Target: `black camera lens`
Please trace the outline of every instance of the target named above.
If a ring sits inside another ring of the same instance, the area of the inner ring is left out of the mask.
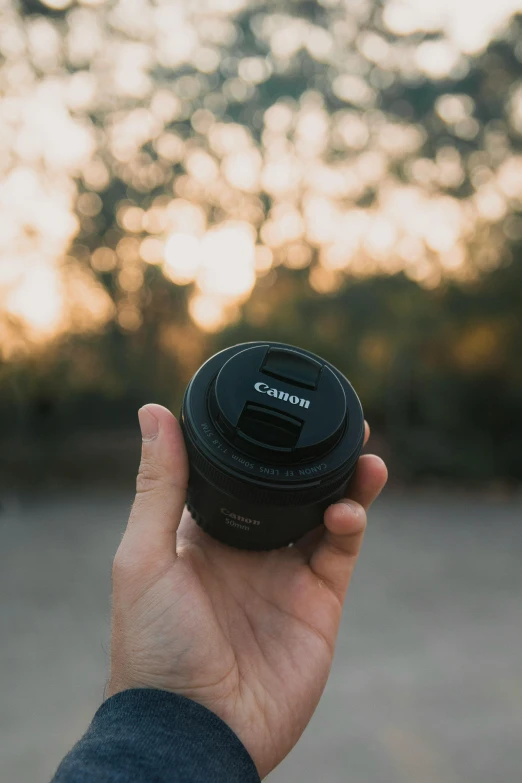
[[[181,422],[189,458],[190,471],[187,505],[197,523],[214,538],[237,548],[256,550],[267,550],[288,545],[322,523],[325,508],[343,496],[363,446],[364,420],[361,404],[350,383],[335,367],[312,353],[286,344],[257,342],[237,345],[214,355],[198,370],[188,385],[182,405]]]

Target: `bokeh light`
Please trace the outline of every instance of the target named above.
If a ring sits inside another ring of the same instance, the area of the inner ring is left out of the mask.
[[[336,290],[347,276],[403,273],[428,288],[446,279],[470,280],[501,263],[505,244],[520,237],[522,101],[521,75],[481,61],[491,39],[514,36],[507,23],[522,6],[522,0],[500,0],[496,4],[419,0],[387,0],[380,6],[367,0],[352,5],[330,0],[309,15],[246,0],[211,0],[200,7],[143,0],[130,11],[125,0],[44,1],[41,12],[25,16],[14,0],[6,0],[0,36],[0,290],[2,349],[7,357],[17,346],[40,343],[75,329],[101,329],[113,319],[126,332],[142,326],[150,266],[163,275],[164,284],[187,287],[188,314],[199,328],[212,332],[234,321],[259,280],[283,266],[295,272],[306,269],[311,288],[322,294]],[[464,84],[473,61],[483,76],[483,87],[471,97]],[[432,105],[422,108],[412,92],[423,85],[433,91]],[[503,102],[489,117],[483,107]],[[521,63],[522,46],[515,42],[513,52]]]

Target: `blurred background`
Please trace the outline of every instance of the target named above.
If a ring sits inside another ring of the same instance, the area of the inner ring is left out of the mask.
[[[277,783],[419,783],[514,783],[522,769],[522,492],[522,0],[438,0],[288,0],[284,3],[230,0],[0,0],[0,570],[2,637],[0,652],[0,752],[7,781],[44,781],[87,724],[102,696],[107,664],[110,562],[126,521],[139,454],[136,409],[151,400],[178,410],[186,383],[204,359],[229,344],[256,339],[282,340],[313,350],[339,366],[356,387],[373,430],[371,447],[390,463],[390,487],[378,503],[342,630],[337,661],[324,699],[302,742],[270,779]]]

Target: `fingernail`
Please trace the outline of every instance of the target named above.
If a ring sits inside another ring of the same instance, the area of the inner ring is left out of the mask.
[[[338,504],[347,506],[353,514],[357,515],[359,512],[360,506],[357,504],[348,500],[344,499],[338,502]]]
[[[143,441],[146,442],[154,440],[157,436],[159,432],[159,424],[158,420],[150,411],[146,406],[139,409],[138,414],[139,422]]]

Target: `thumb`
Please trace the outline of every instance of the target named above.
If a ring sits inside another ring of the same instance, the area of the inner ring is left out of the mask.
[[[143,549],[167,547],[175,553],[176,534],[185,502],[188,474],[187,458],[180,425],[170,411],[158,404],[148,404],[140,409],[138,414],[142,436],[142,453],[136,485],[136,496],[132,509],[125,537],[130,537]]]

